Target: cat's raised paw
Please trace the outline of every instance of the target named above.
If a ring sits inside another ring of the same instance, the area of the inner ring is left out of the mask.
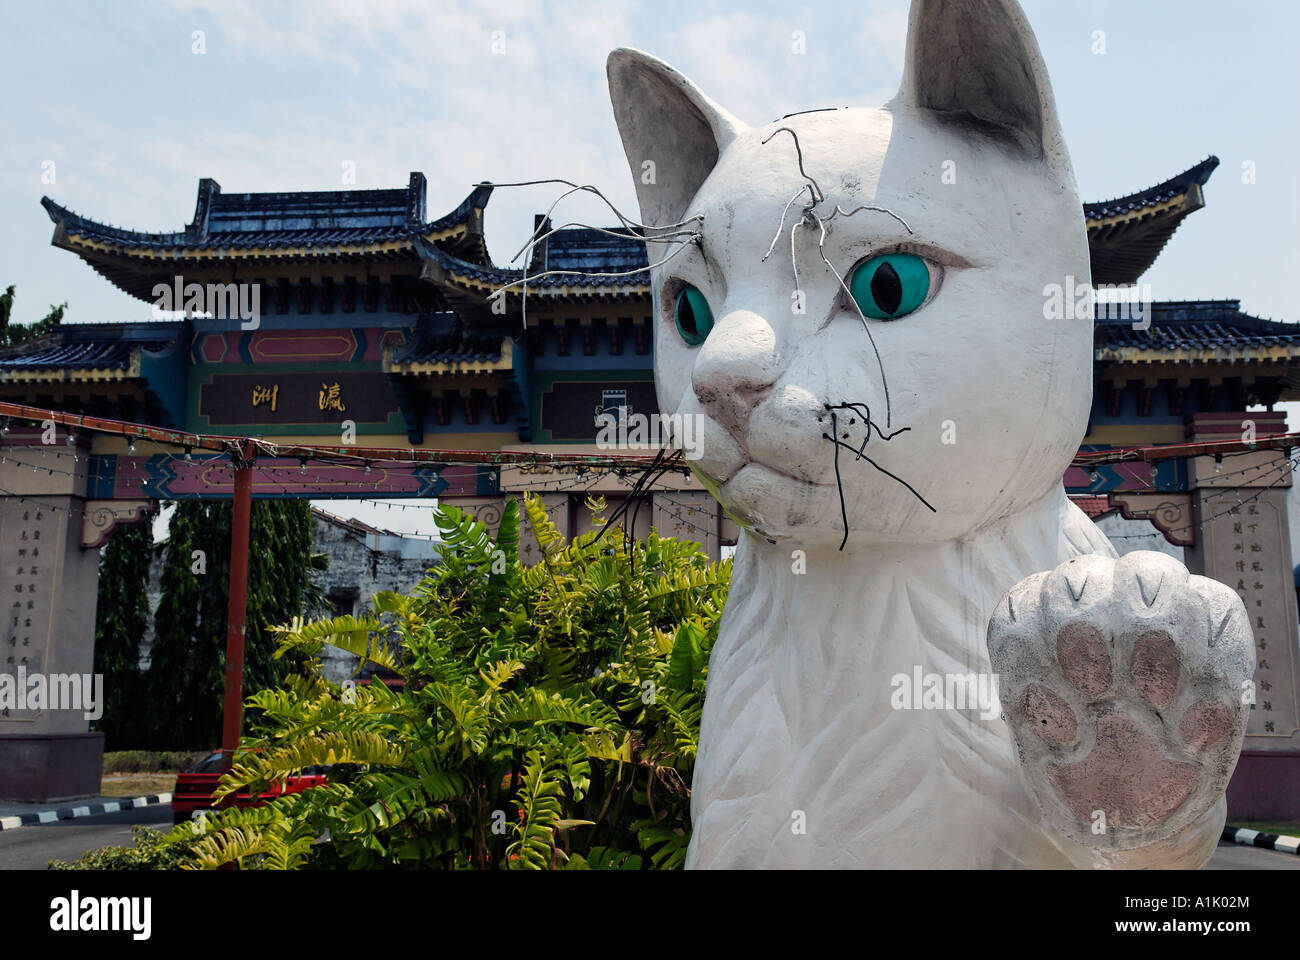
[[[1084,846],[1127,850],[1166,840],[1195,824],[1222,796],[1239,754],[1253,696],[1254,648],[1248,617],[1238,594],[1217,581],[1189,574],[1183,565],[1165,554],[1142,551],[1121,557],[1081,556],[1018,583],[1000,602],[988,628],[988,647],[1005,718],[1014,735],[1027,782],[1038,803],[1045,826]]]

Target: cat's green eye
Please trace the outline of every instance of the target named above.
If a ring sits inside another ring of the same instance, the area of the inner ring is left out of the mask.
[[[684,286],[678,295],[675,304],[675,318],[678,331],[683,340],[691,346],[696,346],[704,342],[713,326],[713,317],[706,298],[696,287],[688,284]]]
[[[930,272],[925,260],[912,254],[896,253],[874,257],[864,262],[854,270],[849,283],[850,292],[859,308],[866,317],[881,320],[893,320],[913,312],[924,303],[930,289]]]

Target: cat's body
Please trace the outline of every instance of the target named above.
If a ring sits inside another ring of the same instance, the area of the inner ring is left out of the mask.
[[[1063,682],[1062,666],[1040,656],[1071,616],[1114,636],[1105,668],[1132,645],[1130,625],[1185,630],[1172,611],[1200,603],[1228,624],[1237,595],[1153,559],[1117,561],[1103,535],[1065,498],[1060,479],[1084,432],[1091,403],[1092,315],[1050,315],[1043,302],[1049,285],[1087,285],[1089,266],[1080,203],[1041,58],[1021,12],[1011,0],[915,0],[902,93],[884,108],[806,112],[754,129],[730,116],[671,68],[638,51],[615,51],[609,65],[612,96],[645,222],[657,232],[689,230],[692,241],[654,271],[656,382],[661,410],[699,418],[702,455],[692,468],[744,529],[719,638],[712,654],[692,801],[694,831],[688,866],[931,866],[1200,865],[1209,855],[1222,820],[1221,792],[1245,728],[1239,706],[1202,702],[1189,723],[1213,726],[1217,745],[1192,756],[1145,703],[1128,708],[1132,685],[1122,678],[1083,695]],[[922,674],[991,676],[997,668],[1008,720],[973,709],[899,710],[891,695],[893,677]],[[1206,657],[1204,639],[1165,663],[1188,698],[1193,667]],[[1196,695],[1220,699],[1244,668],[1233,620],[1233,663]],[[1087,830],[1089,803],[1108,809],[1112,824],[1094,841]],[[1181,790],[1187,798],[1171,815],[1158,800]],[[1122,747],[1146,737],[1158,745],[1140,756]],[[1186,772],[1198,764],[1210,771],[1193,791]],[[1058,740],[1035,747],[1040,724]],[[650,245],[652,264],[675,247]]]
[[[877,552],[870,547],[827,556],[826,567],[809,566],[808,575],[821,578],[836,602],[825,604],[810,590],[789,590],[790,551],[748,539],[736,555],[730,600],[711,659],[701,743],[692,783],[695,836],[687,867],[786,868],[926,867],[938,868],[1102,866],[1105,861],[1080,848],[1065,853],[1041,830],[1037,809],[1019,774],[1016,751],[1005,720],[977,709],[894,710],[892,678],[921,675],[989,675],[985,635],[991,613],[1010,585],[1075,555],[1113,552],[1100,530],[1061,494],[970,539]],[[1223,821],[1209,818],[1176,849],[1162,848],[1158,861],[1168,866],[1200,866],[1216,845]],[[886,643],[845,643],[849,637],[888,638]],[[796,831],[795,815],[801,815],[806,833]]]

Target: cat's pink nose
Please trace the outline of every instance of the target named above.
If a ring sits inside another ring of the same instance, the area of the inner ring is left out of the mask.
[[[735,310],[727,313],[717,322],[697,354],[692,373],[692,385],[697,398],[707,414],[743,442],[752,411],[767,395],[780,375],[782,364],[774,331],[763,317],[748,310]]]

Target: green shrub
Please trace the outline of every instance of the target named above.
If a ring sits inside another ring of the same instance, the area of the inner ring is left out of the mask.
[[[313,673],[248,697],[250,729],[232,771],[222,778],[219,797],[246,785],[256,792],[309,766],[333,764],[328,785],[247,810],[215,814],[197,842],[191,825],[179,826],[168,839],[193,850],[194,864],[208,869],[232,862],[246,868],[526,868],[637,869],[681,867],[690,833],[689,795],[708,660],[726,595],[731,563],[712,564],[696,544],[657,537],[625,544],[621,530],[564,541],[536,496],[527,495],[524,509],[542,552],[541,562],[526,568],[518,559],[520,516],[515,500],[508,501],[494,543],[481,523],[448,506],[437,514],[444,541],[442,561],[410,595],[378,594],[370,614],[278,628],[279,654],[311,657]],[[321,678],[317,657],[325,643],[358,655],[402,681],[344,689]]]
[[[90,851],[71,863],[52,859],[47,866],[49,870],[158,870],[175,869],[190,860],[190,847],[197,838],[193,837],[187,842],[177,831],[177,837],[172,838],[160,831],[144,826],[132,826],[133,847],[111,846]],[[168,838],[168,842],[163,845],[164,838]]]

